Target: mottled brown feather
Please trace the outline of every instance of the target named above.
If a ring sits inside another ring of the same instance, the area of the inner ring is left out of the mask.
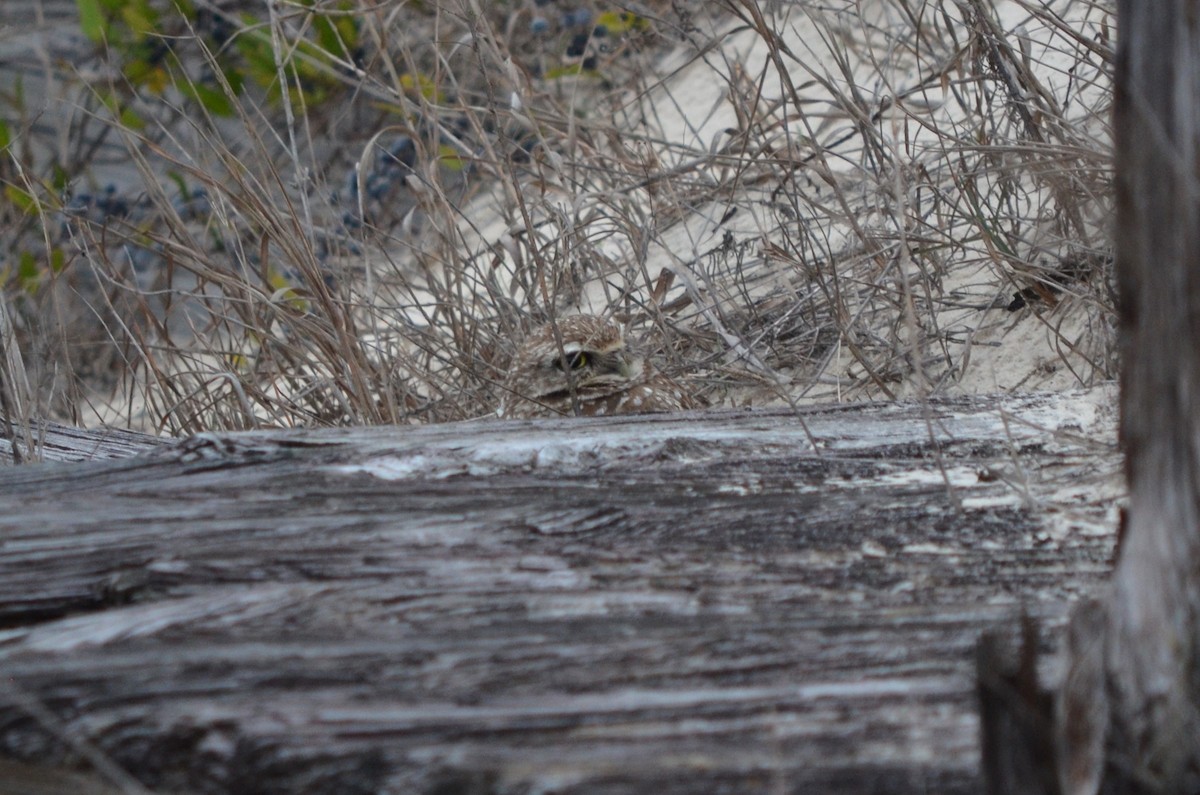
[[[616,323],[592,315],[574,315],[546,324],[530,334],[514,356],[505,385],[505,395],[499,413],[504,418],[521,418],[572,415],[595,416],[678,410],[690,404],[673,383],[652,371],[642,358],[627,348],[621,329]]]

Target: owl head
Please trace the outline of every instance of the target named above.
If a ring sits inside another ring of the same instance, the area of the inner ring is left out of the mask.
[[[621,327],[609,320],[589,315],[574,315],[555,320],[533,331],[515,354],[505,386],[506,392],[500,414],[505,417],[520,417],[560,414],[600,414],[614,396],[623,395],[642,381],[645,367],[643,359],[627,349]]]

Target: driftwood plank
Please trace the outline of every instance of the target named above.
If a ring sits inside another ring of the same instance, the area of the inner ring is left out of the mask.
[[[128,457],[167,443],[166,439],[121,429],[84,430],[50,422],[44,422],[27,429],[17,424],[8,424],[6,432],[0,433],[0,466],[39,461],[76,462]]]
[[[127,459],[11,468],[0,481],[0,675],[14,690],[0,693],[0,752],[28,763],[73,765],[81,741],[153,787],[177,791],[469,793],[974,792],[980,787],[972,663],[977,634],[1024,607],[1049,627],[1060,626],[1071,601],[1096,589],[1108,571],[1113,537],[1094,528],[1112,504],[1115,455],[1109,392],[774,411],[715,412],[625,418],[205,435]],[[30,714],[31,699],[55,717],[54,728]]]

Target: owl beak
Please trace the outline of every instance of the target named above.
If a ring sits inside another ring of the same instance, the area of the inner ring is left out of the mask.
[[[626,354],[622,354],[618,359],[617,366],[617,370],[620,376],[624,379],[631,379],[638,375],[637,359]]]

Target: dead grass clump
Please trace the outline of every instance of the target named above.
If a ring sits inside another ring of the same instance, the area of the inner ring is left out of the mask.
[[[495,409],[509,356],[526,330],[561,312],[607,312],[622,319],[668,370],[710,405],[905,396],[1092,383],[1113,376],[1107,230],[1109,9],[1079,2],[916,4],[903,0],[811,6],[732,0],[722,3],[402,3],[318,2],[290,5],[206,4],[198,14],[143,0],[156,13],[148,30],[61,17],[99,40],[89,60],[52,33],[22,43],[14,74],[56,93],[44,109],[5,81],[0,244],[5,269],[4,410],[10,417],[56,415],[182,434],[208,428],[443,421],[485,416]]]

